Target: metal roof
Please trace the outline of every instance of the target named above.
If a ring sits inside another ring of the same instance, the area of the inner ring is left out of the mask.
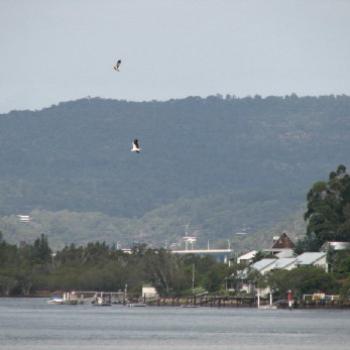
[[[280,259],[283,258],[290,258],[294,257],[294,253],[292,249],[286,249],[282,251],[280,251],[280,252],[276,254],[276,257]]]
[[[255,256],[257,252],[256,250],[251,250],[253,251],[250,251],[242,255],[237,258],[238,261],[243,260],[249,260],[255,257]]]
[[[346,250],[350,249],[350,242],[334,241],[328,241],[323,244],[321,248],[322,251],[326,251],[331,248],[335,250]]]
[[[296,258],[294,257],[290,258],[283,258],[277,259],[273,265],[271,266],[269,266],[269,268],[274,269],[283,269],[294,263],[296,260]]]
[[[296,258],[296,263],[299,265],[310,265],[314,263],[318,260],[326,256],[326,253],[324,252],[306,252],[304,253],[303,253]]]
[[[260,271],[264,269],[275,262],[278,259],[263,259],[259,261],[258,261],[251,265],[251,267],[260,272]]]

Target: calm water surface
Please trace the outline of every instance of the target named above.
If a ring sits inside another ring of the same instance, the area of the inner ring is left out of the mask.
[[[215,350],[230,349],[248,350],[255,349],[271,350],[292,349],[315,349],[350,350],[350,311],[326,311],[314,310],[310,311],[298,310],[294,311],[276,310],[198,308],[194,309],[161,307],[131,308],[117,306],[107,307],[94,307],[89,305],[73,306],[62,306],[48,305],[45,299],[0,299],[0,349],[18,350],[20,349],[35,350],[47,349],[51,350],[100,349],[156,350],[195,349],[202,350],[211,349]]]

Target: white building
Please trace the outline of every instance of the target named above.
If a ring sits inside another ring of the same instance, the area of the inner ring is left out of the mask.
[[[263,275],[264,274],[271,270],[275,263],[278,259],[266,258],[256,262],[251,265],[250,264],[250,269],[252,269],[258,272]]]
[[[142,286],[142,298],[143,300],[156,299],[158,298],[158,294],[156,288],[152,286],[147,285],[143,285],[145,286]]]
[[[316,266],[321,268],[328,272],[327,255],[325,252],[307,252],[295,257],[290,258],[270,259],[263,259],[249,266],[263,275],[272,270],[277,269],[291,270],[299,266]]]
[[[237,259],[237,263],[239,264],[241,263],[250,264],[254,258],[257,252],[257,250],[253,250],[239,256]]]
[[[321,268],[328,272],[327,253],[325,252],[306,252],[296,257],[296,259],[294,263],[295,267],[308,265],[320,267]]]
[[[277,253],[276,254],[275,256],[279,259],[284,258],[293,258],[294,256],[294,251],[291,249],[284,249],[284,250]]]
[[[350,250],[350,242],[334,241],[328,241],[323,244],[321,248],[321,251],[327,252],[330,249],[332,249],[336,251],[346,250]]]
[[[31,219],[30,215],[17,215],[18,218],[21,223],[28,223],[32,220]]]

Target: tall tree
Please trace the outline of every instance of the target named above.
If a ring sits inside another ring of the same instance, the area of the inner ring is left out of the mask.
[[[319,181],[315,183],[307,195],[307,210],[304,217],[307,222],[307,238],[304,242],[308,241],[314,244],[316,242],[315,247],[320,247],[325,241],[350,241],[350,177],[344,165],[339,165],[336,171],[330,173],[328,182]]]

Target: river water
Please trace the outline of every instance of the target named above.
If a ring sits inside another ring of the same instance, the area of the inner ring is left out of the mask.
[[[119,306],[95,307],[90,305],[68,306],[48,305],[45,299],[29,299],[0,298],[0,349],[19,350],[39,350],[43,349],[56,350],[91,349],[102,350],[112,349],[125,350],[177,350],[206,349],[219,350],[227,349],[248,350],[315,349],[350,350],[350,311],[329,310],[262,310],[238,308],[194,308],[160,307],[131,308]]]

